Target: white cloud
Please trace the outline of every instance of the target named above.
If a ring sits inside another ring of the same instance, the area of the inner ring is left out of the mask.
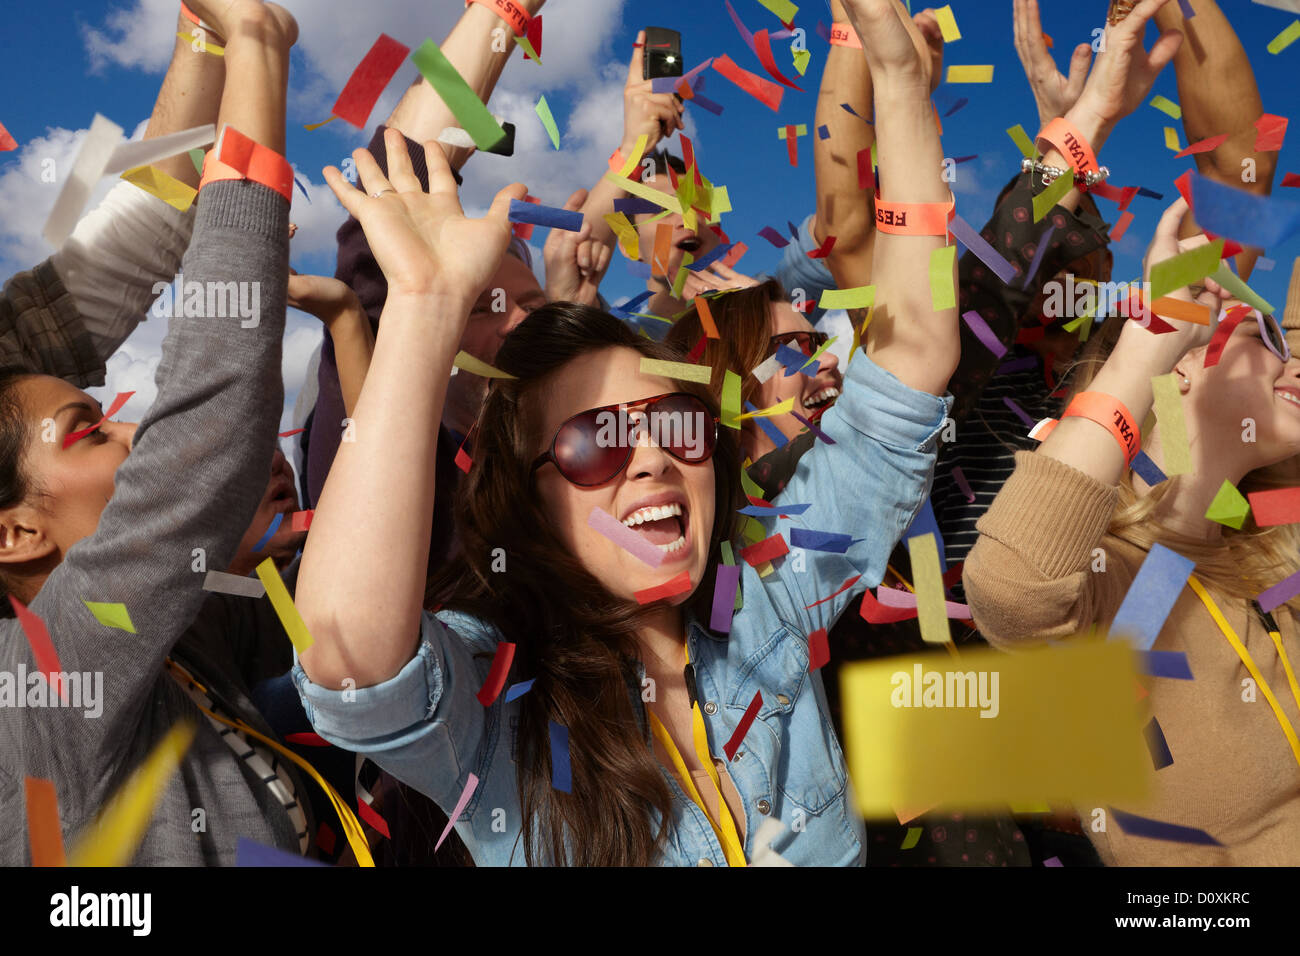
[[[137,0],[133,5],[111,10],[100,27],[83,25],[82,33],[92,72],[99,72],[109,65],[143,69],[149,72],[162,72],[170,58],[177,24],[178,5],[172,0]]]
[[[310,201],[295,187],[289,220],[299,227],[290,245],[291,256],[296,268],[304,269],[299,263],[304,259],[310,259],[319,263],[327,261],[332,264],[337,248],[336,233],[348,215],[327,184],[314,181],[308,172],[295,167],[295,176],[308,191]],[[323,268],[319,265],[310,268]]]

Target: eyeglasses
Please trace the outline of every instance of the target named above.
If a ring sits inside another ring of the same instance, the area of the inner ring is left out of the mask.
[[[719,421],[701,399],[689,393],[668,393],[629,403],[609,405],[584,411],[565,421],[556,432],[548,451],[533,461],[530,475],[549,462],[554,463],[563,478],[580,487],[592,487],[605,484],[625,469],[640,441],[640,432],[647,432],[651,441],[678,460],[692,465],[711,459],[716,447]],[[627,412],[644,407],[644,412],[631,419]]]
[[[1259,326],[1261,338],[1270,351],[1284,363],[1288,362],[1291,356],[1291,350],[1284,331],[1277,320],[1273,315],[1265,316],[1257,310],[1254,310]]]
[[[772,336],[770,340],[770,351],[774,354],[779,346],[795,343],[805,356],[811,357],[817,349],[823,346],[829,339],[829,334],[815,331],[795,331]]]

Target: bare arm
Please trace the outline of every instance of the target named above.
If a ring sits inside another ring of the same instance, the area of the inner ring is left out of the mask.
[[[329,277],[293,274],[289,279],[288,304],[321,320],[333,341],[346,417],[352,416],[374,353],[375,340],[371,325],[355,293],[343,281]]]

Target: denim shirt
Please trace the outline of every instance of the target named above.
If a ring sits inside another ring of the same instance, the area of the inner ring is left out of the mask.
[[[752,860],[757,830],[765,816],[776,816],[786,829],[771,847],[793,865],[861,865],[865,856],[863,828],[849,787],[844,759],[827,712],[820,672],[809,672],[809,634],[831,626],[857,593],[881,582],[891,550],[927,496],[936,455],[936,439],[952,401],[910,389],[860,351],[850,366],[841,398],[819,423],[837,444],[818,443],[802,459],[779,501],[812,505],[796,519],[763,519],[769,535],[793,526],[852,534],[856,541],[843,554],[808,551],[775,560],[773,573],[761,579],[756,568],[742,565],[743,608],[734,615],[730,635],[713,634],[697,620],[687,619],[687,637],[711,753],[720,754],[757,692],[763,703],[728,768],[746,813],[745,852]],[[478,865],[523,865],[524,857],[513,743],[521,703],[498,700],[485,709],[475,696],[486,678],[499,637],[491,625],[460,612],[423,615],[419,650],[397,675],[376,686],[338,692],[313,685],[298,664],[292,673],[309,719],[324,739],[367,757],[390,773],[429,796],[451,815],[472,772],[480,780],[455,826]],[[706,818],[667,768],[662,768],[674,800],[674,816],[661,864],[726,866],[724,852]],[[854,584],[832,597],[852,577]]]

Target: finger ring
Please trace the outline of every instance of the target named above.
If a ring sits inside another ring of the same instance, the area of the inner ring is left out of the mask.
[[[1108,15],[1108,24],[1115,25],[1123,21],[1132,11],[1137,4],[1137,0],[1112,0]]]
[[[379,190],[371,194],[371,197],[376,199],[380,198],[387,193],[391,192],[395,193],[397,191],[391,187]]]

